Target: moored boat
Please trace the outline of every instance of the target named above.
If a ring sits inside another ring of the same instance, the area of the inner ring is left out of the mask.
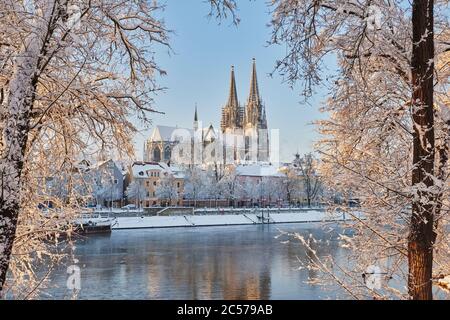
[[[111,233],[112,227],[115,221],[115,218],[103,217],[99,214],[84,214],[74,221],[74,228],[78,234],[82,234],[105,233]]]

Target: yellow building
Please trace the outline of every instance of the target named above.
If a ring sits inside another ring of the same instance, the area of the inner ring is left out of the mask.
[[[173,166],[169,166],[165,163],[161,162],[134,162],[131,166],[129,172],[129,179],[126,193],[129,202],[138,204],[142,207],[161,206],[174,206],[181,205],[183,196],[184,186],[184,173],[179,167]]]

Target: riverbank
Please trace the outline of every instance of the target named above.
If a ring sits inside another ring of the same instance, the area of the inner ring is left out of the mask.
[[[325,221],[343,221],[348,219],[344,213],[338,213],[331,215],[323,210],[303,210],[298,212],[274,212],[264,211],[248,213],[234,214],[213,214],[191,215],[163,216],[150,216],[120,217],[116,217],[112,226],[112,230],[125,229],[158,228],[185,227],[225,226],[240,225],[287,223],[327,222]]]

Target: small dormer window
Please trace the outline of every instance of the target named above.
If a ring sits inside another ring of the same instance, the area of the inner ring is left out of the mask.
[[[145,175],[144,174],[143,170],[142,172],[141,170],[138,174],[141,176]]]

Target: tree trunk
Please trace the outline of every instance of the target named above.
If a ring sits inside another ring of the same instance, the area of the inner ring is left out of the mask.
[[[409,268],[408,285],[409,294],[412,299],[425,300],[432,299],[432,281],[433,249],[435,234],[433,229],[434,207],[433,203],[434,197],[432,190],[433,185],[435,148],[433,102],[433,60],[434,56],[433,11],[433,0],[414,0],[412,10],[413,44],[411,65],[413,93],[412,98],[412,108],[414,128],[413,141],[413,160],[412,185],[415,193],[412,205],[412,212],[408,242],[408,264]]]
[[[21,203],[22,173],[30,128],[30,115],[35,100],[41,62],[47,53],[47,46],[58,21],[60,12],[56,1],[48,1],[42,9],[43,16],[30,22],[32,29],[29,36],[24,40],[22,51],[16,56],[14,72],[10,80],[8,101],[6,106],[3,131],[4,147],[1,151],[0,168],[1,189],[0,204],[0,296],[3,291],[14,243]]]
[[[4,140],[4,147],[0,162],[1,188],[0,207],[0,293],[2,292],[6,278],[15,237],[20,207],[22,179],[22,171],[24,164],[24,157],[27,143],[29,128],[29,115],[31,111],[35,96],[35,92],[37,80],[36,71],[38,63],[38,54],[34,55],[34,51],[35,45],[30,44],[28,50],[24,50],[21,57],[17,58],[17,65],[10,84],[10,95],[7,107],[5,125],[3,132]]]

